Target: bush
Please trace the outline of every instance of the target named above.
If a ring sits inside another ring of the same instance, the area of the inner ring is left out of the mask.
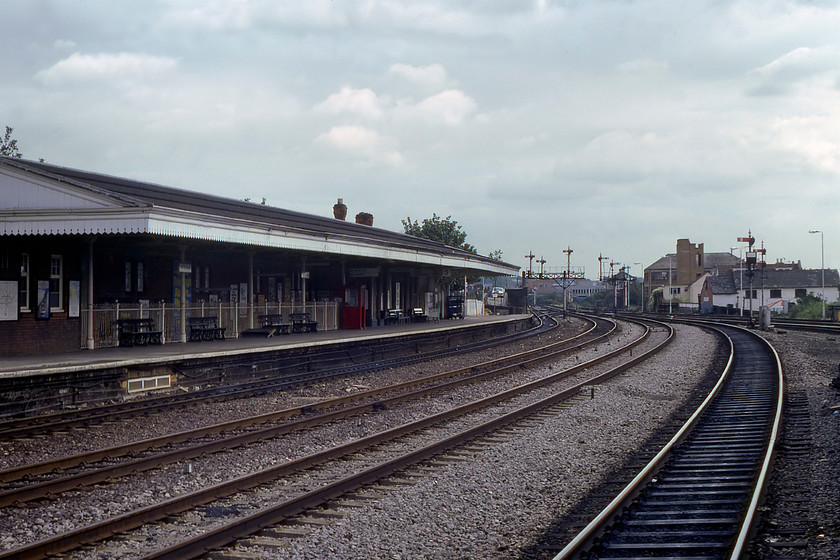
[[[821,297],[812,293],[810,293],[805,296],[797,298],[795,305],[791,305],[789,309],[788,317],[794,319],[818,319],[822,318],[823,301]]]

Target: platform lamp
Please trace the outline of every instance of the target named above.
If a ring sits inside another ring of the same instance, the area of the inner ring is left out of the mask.
[[[820,230],[809,230],[809,234],[814,234],[819,233],[821,238],[821,263],[822,285],[822,319],[825,319],[825,278],[824,255],[824,232]]]

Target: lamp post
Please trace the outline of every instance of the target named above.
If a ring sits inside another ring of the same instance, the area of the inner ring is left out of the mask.
[[[730,247],[730,254],[734,257],[733,250],[738,249],[739,251],[739,269],[742,275],[741,254],[741,247]],[[739,315],[743,315],[740,312],[740,293],[736,291],[736,309],[739,309]],[[739,284],[739,290],[744,286],[740,285]],[[740,283],[742,285],[742,278]]]
[[[809,230],[809,233],[812,234],[819,233],[821,238],[821,263],[822,285],[822,319],[825,319],[825,280],[824,253],[824,232],[820,230]]]
[[[640,266],[641,274],[640,278],[643,280],[640,298],[640,313],[644,313],[644,288],[643,269],[642,264],[639,262],[632,263]]]

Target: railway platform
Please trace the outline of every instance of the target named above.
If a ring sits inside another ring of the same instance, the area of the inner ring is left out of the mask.
[[[404,356],[444,345],[454,347],[525,330],[530,326],[532,315],[518,315],[470,317],[436,322],[391,325],[360,330],[340,330],[287,334],[264,337],[251,336],[221,340],[82,350],[72,353],[0,357],[0,417],[86,404],[124,399],[156,389],[175,389],[190,390],[201,386],[235,384],[294,370],[304,373],[341,364],[357,364]]]
[[[339,343],[350,344],[392,337],[476,328],[485,325],[522,322],[532,316],[522,315],[490,316],[472,316],[462,319],[447,319],[435,322],[393,325],[369,328],[364,330],[339,330],[289,334],[261,337],[246,336],[208,342],[172,342],[162,345],[105,348],[67,353],[5,357],[0,360],[0,379],[38,375],[52,375],[81,370],[134,366],[152,366],[178,361],[249,355],[253,356],[284,349],[298,349]]]

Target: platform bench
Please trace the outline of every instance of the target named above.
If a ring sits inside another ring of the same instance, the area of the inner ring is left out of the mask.
[[[276,334],[289,334],[292,327],[292,322],[284,322],[284,318],[282,314],[264,314],[259,316],[261,323],[263,329],[268,329],[268,338]]]
[[[154,320],[150,318],[143,318],[139,319],[118,319],[113,322],[119,333],[119,346],[131,347],[136,345],[143,346],[150,344],[162,344],[162,331],[155,330]]]
[[[405,316],[401,309],[389,309],[385,317],[385,324],[400,324],[405,322],[409,320],[409,318]]]
[[[219,327],[217,318],[213,316],[205,317],[191,317],[187,319],[187,325],[189,328],[189,341],[203,341],[224,340],[226,327]]]
[[[292,322],[292,332],[296,333],[309,332],[316,332],[318,323],[315,321],[311,320],[311,315],[308,313],[293,313],[289,315]]]
[[[428,316],[424,312],[423,308],[414,308],[412,311],[412,317],[415,322],[427,322]]]

